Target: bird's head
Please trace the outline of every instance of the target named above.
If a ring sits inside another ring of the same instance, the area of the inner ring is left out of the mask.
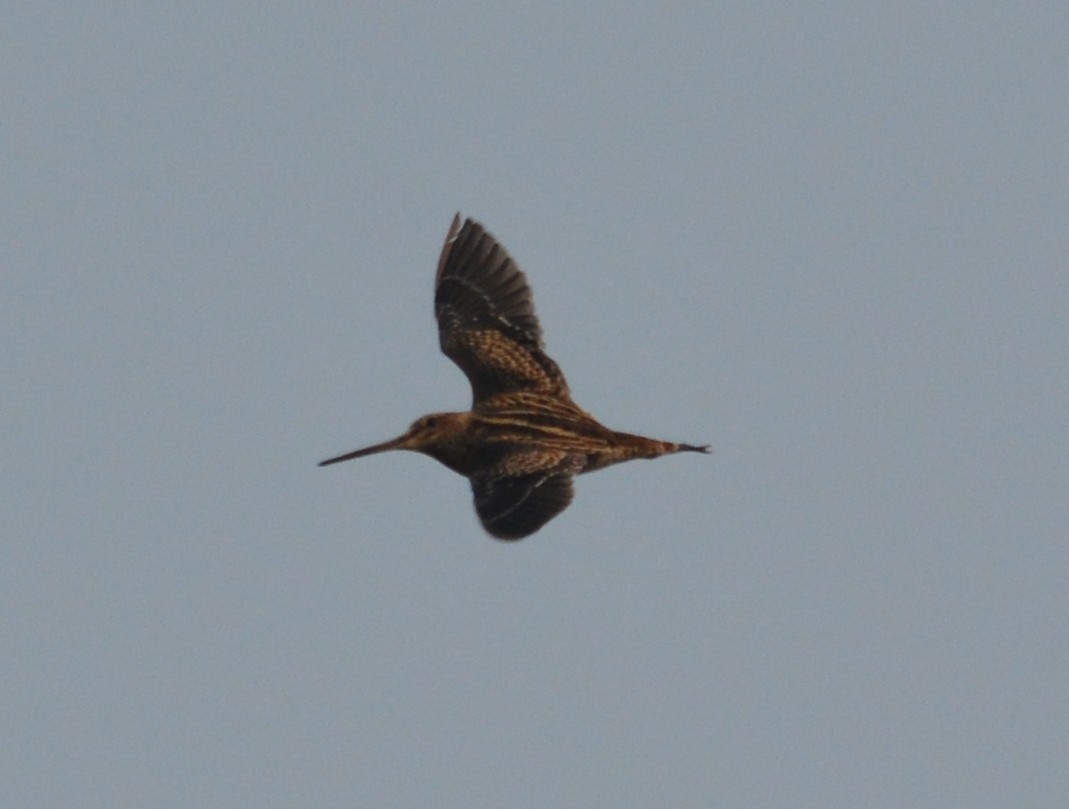
[[[440,413],[424,416],[416,420],[405,433],[391,440],[360,449],[320,462],[319,467],[392,450],[405,450],[421,452],[442,460],[441,454],[464,433],[470,414],[464,413]]]

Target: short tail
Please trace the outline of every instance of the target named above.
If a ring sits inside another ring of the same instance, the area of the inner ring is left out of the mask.
[[[707,454],[711,453],[712,449],[710,445],[701,445],[679,444],[675,444],[675,452],[697,452]]]
[[[710,453],[712,448],[708,445],[695,445],[652,439],[636,435],[624,433],[615,433],[615,441],[627,449],[620,459],[625,460],[629,458],[643,458],[650,459],[680,452],[687,452]]]

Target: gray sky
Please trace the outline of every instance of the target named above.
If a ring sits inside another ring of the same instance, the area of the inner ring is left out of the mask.
[[[188,4],[162,11],[139,4],[18,4],[6,10],[0,36],[0,209],[3,557],[0,561],[0,775],[5,805],[29,807],[866,807],[1054,807],[1069,794],[1068,526],[1069,522],[1069,13],[1063,3],[575,4]],[[435,257],[456,209],[498,235],[530,277],[547,340],[579,403],[614,428],[715,446],[715,454],[629,464],[579,479],[576,503],[530,540],[497,544],[478,528],[466,481],[426,458],[401,452],[320,470],[318,459],[395,435],[422,413],[467,407],[467,380],[438,351],[431,304]]]

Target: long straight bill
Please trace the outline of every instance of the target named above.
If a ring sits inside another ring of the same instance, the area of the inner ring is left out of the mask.
[[[335,457],[322,461],[317,465],[321,467],[366,456],[396,449],[403,449],[404,436],[385,442],[360,449]]]

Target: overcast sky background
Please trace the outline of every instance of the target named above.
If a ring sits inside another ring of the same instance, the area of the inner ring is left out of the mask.
[[[1069,6],[1051,2],[542,4],[14,3],[0,28],[0,369],[3,385],[0,596],[0,796],[11,807],[860,807],[1060,807],[1069,793]],[[483,221],[529,275],[550,353],[564,368],[578,403],[614,428],[714,446],[715,454],[628,464],[579,479],[575,504],[530,540],[498,544],[479,529],[466,480],[424,457],[400,452],[321,470],[317,460],[398,434],[423,413],[468,407],[467,380],[438,350],[431,300],[435,260],[455,210]]]

